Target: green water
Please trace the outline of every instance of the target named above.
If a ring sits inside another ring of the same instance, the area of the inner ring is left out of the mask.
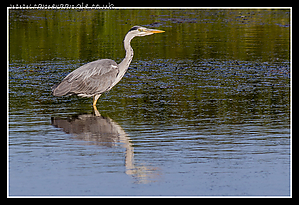
[[[289,52],[290,48],[290,14],[289,10],[259,10],[254,10],[80,10],[10,10],[10,61],[21,59],[28,63],[39,61],[52,61],[56,59],[62,59],[86,61],[101,58],[109,58],[119,60],[124,56],[122,41],[127,31],[134,25],[141,25],[164,29],[166,33],[162,35],[157,35],[144,39],[135,39],[132,44],[135,49],[135,60],[145,60],[154,58],[167,59],[190,59],[194,60],[207,59],[221,59],[255,61],[289,61],[290,56]],[[162,41],[162,45],[155,45]]]

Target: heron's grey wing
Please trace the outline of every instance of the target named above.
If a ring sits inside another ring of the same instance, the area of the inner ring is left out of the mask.
[[[84,81],[77,80],[72,83],[72,87],[70,92],[74,94],[85,97],[90,97],[94,95],[100,94],[110,89],[118,74],[118,69],[115,68],[104,74],[98,74],[92,75],[84,80]]]
[[[58,85],[52,87],[52,94],[55,96],[61,96],[71,94],[77,94],[83,96],[89,97],[106,91],[111,86],[111,82],[117,75],[119,71],[117,64],[113,60],[107,59],[100,60],[94,61],[84,65],[75,70],[65,77],[63,81]]]

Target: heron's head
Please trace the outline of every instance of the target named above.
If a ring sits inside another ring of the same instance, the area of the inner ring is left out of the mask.
[[[144,27],[138,26],[134,26],[129,30],[128,35],[129,33],[135,37],[136,36],[142,36],[151,35],[155,33],[160,33],[165,32],[165,31],[154,29],[149,29]]]

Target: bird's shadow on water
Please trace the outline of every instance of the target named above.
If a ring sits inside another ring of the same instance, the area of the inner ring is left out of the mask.
[[[58,117],[51,116],[51,123],[54,127],[63,129],[61,130],[72,137],[73,135],[73,139],[87,142],[87,145],[93,145],[109,147],[121,146],[126,149],[125,154],[125,160],[126,174],[132,176],[134,179],[134,183],[144,183],[144,184],[153,182],[158,181],[159,177],[161,173],[159,168],[146,165],[143,163],[139,165],[134,162],[134,150],[133,143],[129,136],[120,125],[113,120],[109,117],[104,117],[95,109],[92,114],[76,114]]]

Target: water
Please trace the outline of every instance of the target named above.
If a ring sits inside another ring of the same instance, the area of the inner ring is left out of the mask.
[[[93,10],[87,11],[65,10],[10,10],[9,19],[10,48],[9,68],[9,196],[80,196],[127,195],[248,196],[290,196],[290,56],[289,52],[290,10],[278,10]],[[131,42],[135,55],[128,71],[122,80],[108,94],[102,95],[98,102],[99,117],[92,111],[92,98],[68,97],[55,97],[50,95],[51,86],[60,81],[71,71],[88,62],[101,58],[110,58],[120,63],[124,55],[122,39],[132,25],[142,25],[167,31],[162,34],[136,38]]]

